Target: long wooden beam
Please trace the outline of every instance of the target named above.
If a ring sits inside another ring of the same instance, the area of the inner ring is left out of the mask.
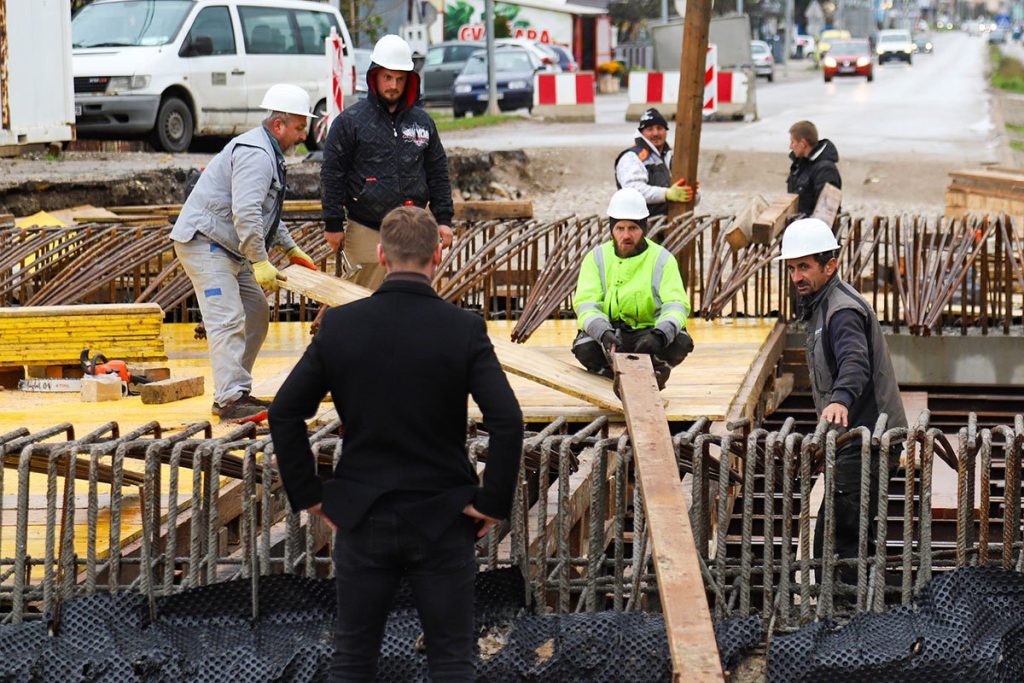
[[[583,369],[550,357],[541,352],[498,338],[492,338],[499,361],[506,371],[521,376],[569,395],[589,402],[603,409],[621,411],[621,404],[613,392],[609,380],[588,373]],[[314,300],[334,306],[352,302],[370,295],[372,291],[323,272],[295,266],[290,266],[282,271],[288,279],[281,283],[282,288],[295,292]]]
[[[682,490],[678,467],[661,396],[659,392],[649,356],[640,354],[614,354],[614,367],[621,389],[626,420],[634,451],[634,460],[647,519],[673,670],[673,680],[691,682],[724,681],[721,665],[696,547]]]

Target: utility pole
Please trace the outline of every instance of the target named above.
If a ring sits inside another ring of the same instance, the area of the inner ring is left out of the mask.
[[[671,173],[673,183],[684,177],[692,187],[696,187],[705,87],[705,76],[711,8],[711,0],[688,0],[686,6],[681,57],[679,88],[675,121],[676,125]],[[685,204],[669,201],[669,219],[693,209],[692,202]]]
[[[488,90],[488,98],[487,115],[496,115],[500,113],[497,100],[496,74],[495,65],[494,7],[494,0],[485,0],[485,23],[487,62]]]
[[[782,53],[784,69],[784,75],[788,77],[789,73],[788,71],[789,53],[793,45],[793,38],[792,34],[794,19],[794,0],[785,0],[785,23],[783,36],[784,42],[784,48]]]
[[[668,0],[661,0],[661,18],[662,22],[668,22]]]

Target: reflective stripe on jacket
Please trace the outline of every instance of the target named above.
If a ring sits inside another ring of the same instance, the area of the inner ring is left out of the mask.
[[[610,240],[596,247],[587,254],[582,263],[574,297],[574,304],[579,328],[598,341],[604,332],[613,329],[613,322],[620,322],[633,329],[656,327],[663,332],[670,343],[685,326],[690,310],[690,302],[681,278],[677,261],[666,249],[645,238],[648,247],[640,254],[626,258],[619,258],[615,253],[614,241]]]

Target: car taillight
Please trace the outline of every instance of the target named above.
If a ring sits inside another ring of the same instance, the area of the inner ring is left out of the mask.
[[[352,91],[354,94],[357,90],[357,72],[354,64],[351,69],[352,85]]]

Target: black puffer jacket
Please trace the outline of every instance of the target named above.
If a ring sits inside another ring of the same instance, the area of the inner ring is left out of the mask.
[[[332,124],[325,143],[321,176],[323,217],[327,233],[344,230],[346,216],[368,227],[378,229],[383,218],[390,210],[408,203],[430,209],[439,224],[451,224],[453,207],[446,155],[433,120],[416,102],[419,91],[419,76],[414,71],[409,74],[404,94],[394,114],[389,113],[385,102],[376,96],[374,75],[379,65],[371,64],[367,74],[369,91],[366,99],[345,110]]]
[[[838,153],[834,145],[827,138],[818,142],[806,158],[797,158],[791,151],[790,158],[792,162],[787,182],[787,192],[799,195],[798,208],[799,212],[809,216],[813,212],[821,191],[826,183],[830,183],[841,189],[841,178],[836,165],[839,159]]]

